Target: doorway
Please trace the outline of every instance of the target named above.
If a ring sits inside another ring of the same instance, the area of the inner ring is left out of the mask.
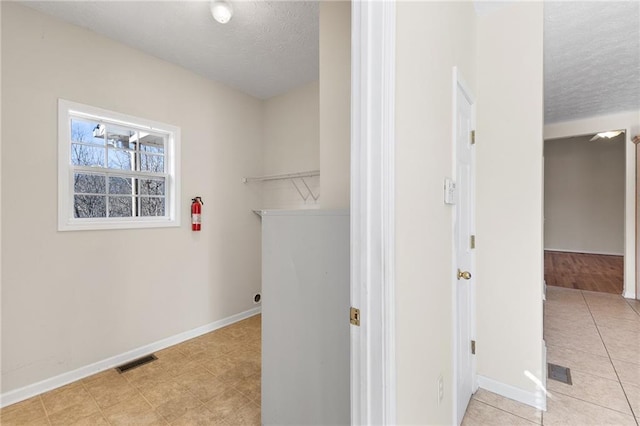
[[[454,371],[455,381],[455,416],[457,424],[461,424],[472,394],[476,391],[475,378],[475,295],[474,290],[475,258],[474,254],[475,244],[475,170],[474,97],[462,80],[456,68],[454,68],[454,103],[455,119],[453,131],[455,148],[455,169],[456,183],[455,192],[458,196],[452,201],[456,203],[455,210],[454,245],[456,267],[454,289],[455,309],[454,313],[455,359]]]
[[[545,159],[544,212],[545,281],[547,285],[622,295],[624,291],[625,219],[625,148],[626,134],[624,130],[611,130],[605,132],[576,136],[545,141],[544,150]]]

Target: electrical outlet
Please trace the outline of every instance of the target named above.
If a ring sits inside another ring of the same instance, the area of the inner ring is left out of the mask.
[[[443,379],[442,375],[440,375],[437,380],[438,398],[438,406],[442,403],[444,396],[444,386]]]

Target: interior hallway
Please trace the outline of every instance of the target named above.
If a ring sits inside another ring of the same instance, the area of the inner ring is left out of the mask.
[[[257,315],[248,319],[155,353],[157,360],[120,374],[114,368],[5,408],[0,413],[1,426],[80,425],[92,426],[105,425],[129,425],[134,426],[159,425],[260,425],[261,384],[261,317]]]
[[[638,425],[640,418],[640,301],[628,300],[616,295],[555,287],[547,287],[547,299],[545,303],[544,337],[547,345],[547,362],[571,368],[572,386],[548,379],[547,412],[541,412],[533,408],[480,389],[473,397],[463,421],[463,425],[580,425]]]

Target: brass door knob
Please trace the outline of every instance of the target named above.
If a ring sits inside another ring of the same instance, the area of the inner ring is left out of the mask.
[[[471,279],[472,276],[470,272],[466,271],[462,271],[459,269],[458,268],[457,278],[458,280],[463,279],[467,280]]]

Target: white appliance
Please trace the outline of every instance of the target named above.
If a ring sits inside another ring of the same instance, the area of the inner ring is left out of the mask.
[[[261,212],[262,224],[262,425],[346,425],[350,423],[350,377],[349,282],[350,276],[349,211],[321,210],[304,210],[288,211],[266,210]]]

